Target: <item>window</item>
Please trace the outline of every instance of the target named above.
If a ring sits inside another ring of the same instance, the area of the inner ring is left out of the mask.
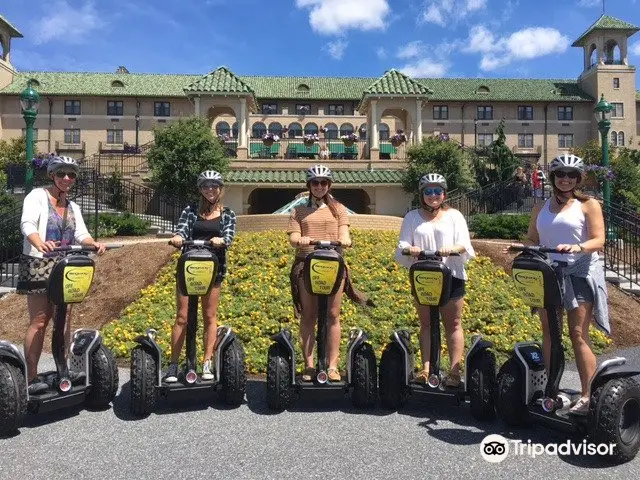
[[[366,124],[362,124],[359,128],[359,136],[360,140],[366,140],[367,136],[367,126]]]
[[[558,148],[573,148],[574,144],[574,135],[572,134],[559,134],[558,137]]]
[[[303,133],[302,127],[299,123],[295,122],[291,124],[290,124],[288,128],[288,137],[291,138],[302,137],[302,131]]]
[[[354,127],[349,123],[345,123],[340,126],[340,132],[339,130],[340,136],[350,134],[354,132]]]
[[[612,118],[623,118],[624,116],[624,112],[623,103],[612,103],[612,104],[615,108],[612,112]]]
[[[480,120],[492,120],[493,118],[493,110],[492,106],[478,106],[477,109],[477,119]]]
[[[558,109],[558,120],[573,120],[573,107],[569,106],[559,106]]]
[[[616,146],[623,147],[625,142],[625,137],[624,132],[618,132],[612,131],[611,134],[611,144],[612,146]]]
[[[123,144],[123,130],[121,129],[108,129],[107,132],[107,144]]]
[[[168,117],[171,115],[170,110],[170,102],[154,102],[154,116],[157,117]]]
[[[324,126],[326,131],[325,134],[325,138],[328,139],[337,139],[338,137],[338,129],[336,125],[332,123],[329,123]]]
[[[318,128],[317,124],[313,123],[307,123],[304,128],[304,133],[305,135],[310,134],[318,134]]]
[[[268,132],[278,135],[280,137],[282,137],[282,129],[283,131],[282,125],[278,122],[273,122],[269,124],[268,128]]]
[[[234,122],[232,126],[232,138],[238,138],[238,123],[236,122]]]
[[[533,134],[529,133],[524,133],[526,134],[518,134],[518,147],[521,148],[533,148]]]
[[[253,124],[252,129],[252,138],[259,138],[261,139],[266,133],[266,127],[264,123],[260,122],[257,122]]]
[[[533,120],[533,107],[531,106],[518,106],[517,111],[517,116],[518,120]]]
[[[79,144],[81,143],[80,138],[80,129],[64,129],[64,143],[67,144]]]
[[[615,89],[619,89],[620,87],[620,79],[618,77],[614,77],[616,78],[613,78],[613,88]]]
[[[384,123],[380,123],[379,126],[379,140],[384,141],[385,141],[389,140],[390,136],[390,130],[388,125]]]
[[[311,112],[311,108],[310,104],[296,104],[296,114],[301,115],[305,115],[310,113]]]
[[[112,80],[111,86],[115,88],[122,88],[124,87],[124,83],[122,81],[118,80],[114,80],[113,82]]]
[[[339,104],[329,104],[328,109],[328,115],[344,115],[344,106]]]
[[[624,147],[625,143],[625,136],[624,132],[618,132],[618,139],[617,146],[622,147]]]
[[[478,133],[477,145],[480,146],[490,146],[493,141],[493,134],[491,133],[485,134],[487,133],[480,133],[479,135]]]
[[[219,136],[230,135],[230,128],[228,123],[224,121],[220,122],[216,125],[216,135]]]
[[[448,106],[444,105],[435,105],[433,108],[433,119],[436,120],[447,120],[448,118]]]
[[[81,115],[81,104],[80,100],[65,100],[64,109],[64,114],[67,115]]]
[[[123,114],[123,102],[121,101],[108,101],[107,104],[107,115],[110,116],[122,116]]]
[[[276,103],[265,103],[261,105],[261,113],[264,115],[277,114],[278,112],[278,108]]]

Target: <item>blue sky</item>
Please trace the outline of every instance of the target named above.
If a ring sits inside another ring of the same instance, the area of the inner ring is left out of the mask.
[[[576,78],[582,69],[582,51],[569,45],[602,14],[602,0],[213,0],[113,0],[105,1],[69,0],[32,0],[28,9],[19,2],[3,2],[0,13],[22,32],[25,38],[12,41],[12,60],[18,70],[90,71],[113,72],[121,64],[133,72],[162,73],[206,73],[224,64],[240,75],[379,76],[393,66],[412,76],[431,77]],[[606,0],[606,13],[640,26],[640,0]],[[640,36],[639,32],[630,41],[630,64],[640,65]]]

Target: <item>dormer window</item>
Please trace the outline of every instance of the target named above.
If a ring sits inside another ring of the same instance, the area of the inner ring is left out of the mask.
[[[297,86],[297,91],[301,93],[307,93],[310,91],[310,87],[306,84],[302,83]]]
[[[488,94],[490,91],[488,87],[483,85],[479,87],[478,88],[476,91],[477,94]]]
[[[29,85],[33,87],[40,87],[40,82],[34,78],[32,78],[26,83]]]
[[[118,80],[113,80],[111,83],[111,87],[118,88],[122,88],[124,87],[124,83],[122,81]]]

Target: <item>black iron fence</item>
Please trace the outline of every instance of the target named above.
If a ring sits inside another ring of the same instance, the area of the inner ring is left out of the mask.
[[[607,239],[605,246],[605,268],[616,273],[621,282],[630,282],[634,284],[640,284],[640,214],[636,211],[617,204],[612,204],[605,212],[605,228]]]

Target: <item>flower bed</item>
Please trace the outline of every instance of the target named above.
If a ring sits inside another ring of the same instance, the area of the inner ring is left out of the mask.
[[[271,343],[270,336],[283,327],[291,328],[294,338],[298,338],[298,321],[294,319],[288,279],[293,253],[283,233],[271,231],[255,233],[240,232],[228,254],[228,275],[223,284],[218,318],[220,324],[230,325],[244,344],[249,373],[265,373],[267,349]],[[341,321],[343,329],[341,359],[343,368],[349,327],[360,327],[368,333],[378,359],[393,330],[400,327],[408,327],[417,348],[418,324],[410,292],[407,271],[392,259],[398,237],[396,232],[378,232],[353,230],[354,249],[347,249],[345,258],[350,268],[355,286],[370,295],[378,307],[371,309],[359,308],[345,298],[342,305]],[[463,319],[467,347],[473,334],[481,332],[494,343],[501,363],[517,341],[542,339],[537,317],[532,316],[507,275],[486,257],[481,257],[468,264],[469,277]],[[171,327],[175,314],[175,262],[162,269],[155,283],[144,289],[139,299],[128,307],[120,318],[106,325],[103,330],[105,344],[119,357],[128,357],[135,344],[133,339],[150,327],[158,329],[157,340],[168,356]],[[601,352],[608,343],[602,334],[594,330],[592,338],[596,353]],[[199,359],[203,353],[200,339],[197,343]],[[298,341],[297,359],[301,359]],[[573,355],[569,347],[566,354]],[[571,345],[565,337],[565,345]],[[443,360],[447,364],[446,351]]]

